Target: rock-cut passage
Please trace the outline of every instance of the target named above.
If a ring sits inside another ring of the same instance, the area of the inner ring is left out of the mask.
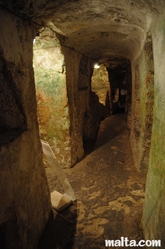
[[[119,114],[107,118],[101,122],[96,144],[92,153],[87,156],[80,162],[70,169],[65,169],[65,172],[74,190],[78,200],[71,206],[58,214],[54,212],[45,230],[40,243],[40,248],[48,249],[63,248],[82,249],[86,248],[91,249],[101,249],[105,248],[105,240],[110,239],[116,240],[123,236],[129,239],[138,241],[143,238],[141,227],[142,210],[144,198],[145,177],[145,173],[138,173],[133,164],[129,140],[129,131],[126,129],[124,121],[124,114]],[[51,191],[57,188],[54,174],[49,166],[46,168],[50,190]]]

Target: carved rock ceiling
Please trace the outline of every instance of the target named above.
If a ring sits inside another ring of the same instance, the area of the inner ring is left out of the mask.
[[[147,32],[149,31],[152,24],[152,20],[165,9],[165,0],[105,0],[104,1],[98,0],[68,0],[70,1],[62,0],[43,0],[37,1],[23,0],[13,1],[11,0],[6,2],[0,1],[1,5],[10,10],[18,14],[31,19],[36,22],[49,27],[56,32],[61,35],[61,41],[64,46],[71,47],[93,59],[99,59],[103,61],[107,61],[113,58],[127,58],[131,60],[137,55],[144,43]]]

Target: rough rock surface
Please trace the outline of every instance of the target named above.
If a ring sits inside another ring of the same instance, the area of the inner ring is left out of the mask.
[[[0,206],[0,248],[5,248],[30,249],[36,247],[40,235],[49,217],[51,209],[49,193],[48,187],[42,160],[42,154],[37,122],[37,117],[35,93],[34,81],[32,63],[32,41],[35,30],[31,28],[27,22],[10,14],[5,13],[0,10],[0,27],[1,31],[0,48],[0,65],[2,66],[0,72],[1,89],[0,112],[0,123],[3,122],[0,126],[1,130],[0,139],[0,173],[1,177],[0,190],[1,205]]]
[[[55,34],[51,30],[47,29],[43,29],[39,36],[36,37],[36,40],[33,46],[33,64],[35,75],[36,93],[38,114],[38,118],[40,134],[41,139],[49,142],[56,157],[62,167],[71,167],[70,125],[70,120],[68,102],[67,92],[66,85],[66,70],[65,65],[64,56],[61,52],[61,46]]]
[[[131,143],[133,152],[134,162],[136,166],[139,170],[143,170],[148,168],[149,161],[149,157],[151,141],[151,137],[153,121],[154,94],[154,70],[153,57],[152,38],[150,34],[148,34],[144,48],[141,55],[137,61],[135,66],[133,63],[133,69],[134,73],[133,82],[134,87],[133,96],[134,101],[132,107],[133,116],[132,123]]]

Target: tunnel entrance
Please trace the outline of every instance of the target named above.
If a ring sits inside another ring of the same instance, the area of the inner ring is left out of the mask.
[[[85,112],[84,119],[84,123],[83,128],[84,126],[83,139],[84,143],[85,155],[92,152],[95,142],[97,138],[97,134],[99,127],[101,121],[112,115],[121,114],[119,113],[124,113],[123,118],[126,122],[126,126],[130,127],[130,123],[132,94],[132,79],[130,61],[125,58],[112,58],[107,61],[102,63],[99,63],[99,67],[93,69],[93,74],[91,80],[91,95],[90,99],[92,104],[91,103],[91,108],[94,112],[95,119],[94,122],[98,121],[98,126],[97,131],[94,132],[94,136],[86,135],[90,130],[88,127],[88,123],[91,122],[91,119],[88,112]]]
[[[83,119],[83,141],[84,153],[85,155],[89,154],[92,150],[94,145],[97,138],[97,133],[99,128],[100,122],[110,115],[110,109],[111,111],[110,102],[110,86],[109,82],[108,73],[105,66],[102,64],[97,67],[97,68],[93,67],[93,72],[90,84],[89,107],[90,108],[85,111]]]
[[[131,103],[132,81],[130,64],[129,60],[128,60],[124,58],[119,61],[113,61],[112,59],[107,67],[111,91],[111,111],[112,115],[119,113],[124,113],[128,114],[128,110],[130,109]]]

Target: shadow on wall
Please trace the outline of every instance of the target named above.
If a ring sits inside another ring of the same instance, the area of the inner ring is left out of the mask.
[[[50,217],[46,227],[39,242],[39,249],[72,249],[74,245],[74,239],[76,230],[77,218],[77,203],[78,202],[74,201],[73,205],[67,208],[61,212],[59,213],[53,210]]]
[[[1,146],[10,142],[17,138],[20,134],[24,132],[27,128],[25,115],[23,109],[20,95],[18,94],[18,90],[13,78],[12,71],[16,71],[16,75],[15,78],[19,77],[17,70],[15,69],[15,65],[13,64],[8,63],[5,59],[3,53],[0,48],[0,79],[1,77],[0,86],[0,146]]]

